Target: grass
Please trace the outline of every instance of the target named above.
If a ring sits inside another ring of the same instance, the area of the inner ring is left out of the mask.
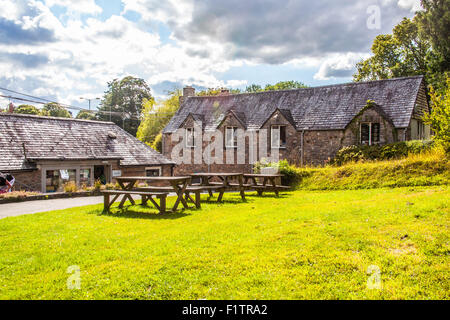
[[[242,203],[237,194],[226,194],[224,203],[204,202],[201,210],[189,210],[160,216],[152,207],[131,206],[126,212],[115,208],[112,214],[101,214],[102,205],[0,219],[0,299],[448,299],[450,290],[449,249],[449,209],[450,187],[442,186],[430,188],[409,188],[344,191],[297,191],[285,194],[278,198],[249,196],[247,203]],[[66,283],[69,276],[67,267],[78,264],[81,271],[81,290],[68,290]],[[367,289],[368,269],[373,264],[381,269],[382,289]]]
[[[358,162],[348,163],[341,166],[328,166],[321,168],[317,168],[295,169],[300,181],[298,188],[305,190],[340,190],[347,189],[354,190],[359,189],[382,188],[427,186],[446,185],[450,185],[450,161],[441,150],[434,149],[431,151],[418,154],[412,154],[405,158],[397,160],[376,161]]]

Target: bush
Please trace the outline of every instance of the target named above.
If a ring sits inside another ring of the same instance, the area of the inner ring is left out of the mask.
[[[102,183],[100,179],[97,179],[94,183],[94,190],[96,191],[100,191],[102,187]]]
[[[7,193],[1,194],[0,195],[0,199],[4,198],[7,199],[20,199],[25,198],[31,196],[38,195],[40,194],[36,192],[18,191],[15,191]]]
[[[435,148],[430,151],[417,154],[410,154],[408,157],[396,160],[374,161],[363,163],[348,163],[338,167],[334,166],[329,166],[322,168],[308,168],[302,169],[305,173],[298,188],[302,189],[311,190],[365,189],[376,188],[386,188],[405,187],[446,185],[450,184],[450,161],[447,159],[443,150],[438,148]]]
[[[289,164],[287,160],[282,160],[278,162],[267,162],[263,160],[260,162],[255,163],[254,168],[254,173],[261,173],[261,169],[270,167],[276,169],[277,172],[283,175],[281,181],[282,185],[293,186],[298,185],[301,181],[304,175],[304,171]]]
[[[75,182],[71,181],[70,181],[64,184],[64,191],[67,193],[77,192],[77,186]]]
[[[364,146],[353,146],[345,147],[338,151],[335,157],[331,160],[330,164],[340,166],[346,163],[372,160],[387,160],[404,158],[411,154],[419,154],[423,152],[431,150],[433,147],[433,141],[416,141],[411,141],[401,142],[379,146],[380,145]]]

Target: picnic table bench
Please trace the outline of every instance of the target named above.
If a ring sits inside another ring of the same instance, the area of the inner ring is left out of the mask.
[[[195,186],[206,188],[207,186],[209,189],[210,195],[212,195],[212,191],[215,190],[219,191],[217,202],[221,202],[223,197],[224,192],[228,190],[236,190],[240,192],[241,197],[245,202],[245,190],[243,182],[243,173],[194,173],[190,175],[193,178],[199,177],[201,180],[200,184],[196,184]],[[216,182],[210,181],[214,177],[218,178],[222,181]],[[238,183],[233,184],[229,181],[237,179]],[[216,187],[216,189],[210,188],[212,187]]]
[[[169,192],[155,192],[139,190],[105,190],[101,191],[104,197],[104,211],[109,212],[111,206],[117,199],[121,195],[140,195],[142,198],[142,204],[146,204],[149,199],[157,209],[162,213],[166,212],[166,199]],[[159,205],[153,198],[154,195],[160,201]],[[119,203],[119,208],[123,208],[124,202]],[[132,197],[130,197],[133,206],[135,203]],[[111,202],[110,197],[111,195],[115,196]]]
[[[189,207],[183,196],[188,185],[192,178],[188,176],[163,176],[157,177],[135,176],[133,177],[117,177],[116,179],[122,190],[116,190],[116,195],[111,204],[121,195],[124,195],[119,206],[121,209],[127,199],[134,205],[135,203],[131,195],[139,195],[143,196],[142,201],[145,205],[149,199],[161,213],[165,212],[165,199],[170,192],[173,192],[177,194],[177,198],[171,211],[176,211],[180,203],[182,204],[184,208],[188,209]],[[134,187],[138,181],[166,182],[171,186],[165,187],[159,187],[159,186],[140,188]],[[164,210],[161,209],[162,205],[161,202],[160,203],[159,207],[152,197],[152,196],[160,194],[166,194],[166,197],[160,197],[160,199],[164,204]]]
[[[263,195],[263,192],[275,192],[276,196],[278,196],[280,190],[287,190],[291,187],[287,186],[278,185],[276,180],[284,176],[281,174],[244,174],[245,183],[246,189],[256,190],[259,196]],[[263,180],[260,184],[256,179],[261,179]]]

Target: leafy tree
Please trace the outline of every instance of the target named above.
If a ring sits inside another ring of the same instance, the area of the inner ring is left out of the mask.
[[[76,119],[96,120],[96,115],[93,113],[88,111],[82,110],[77,114]]]
[[[264,91],[262,87],[259,85],[253,84],[251,85],[246,87],[245,92],[248,93],[253,93],[260,92]]]
[[[19,105],[16,109],[15,107],[14,113],[21,114],[40,115],[40,110],[34,106],[30,105],[22,104],[23,105]]]
[[[292,81],[281,81],[273,85],[272,84],[268,84],[263,88],[262,86],[254,84],[251,85],[246,87],[245,92],[249,93],[253,93],[266,91],[283,90],[294,89],[305,88],[309,87],[304,84],[300,82],[291,80]]]
[[[108,83],[108,88],[101,101],[99,109],[103,113],[98,113],[98,120],[111,121],[122,127],[124,124],[124,129],[135,137],[139,126],[144,102],[145,101],[152,101],[153,99],[150,88],[143,79],[127,76],[121,80],[115,79]],[[110,110],[113,114],[109,114]]]
[[[433,107],[431,113],[424,116],[424,121],[431,126],[435,134],[433,137],[437,144],[443,147],[447,154],[450,154],[450,77],[447,77],[445,93],[441,95],[435,92],[432,86],[430,92],[431,101]]]
[[[292,81],[281,81],[277,83],[274,85],[267,84],[264,89],[264,91],[282,90],[295,89],[305,88],[309,87],[300,82],[290,80]]]
[[[181,94],[181,90],[176,90],[169,92],[169,97],[166,99],[158,101],[153,100],[145,100],[143,104],[144,108],[142,113],[140,126],[137,131],[137,138],[151,146],[153,146],[155,140],[179,108],[179,98]]]
[[[159,133],[156,137],[151,146],[153,149],[159,152],[162,152],[162,133]]]
[[[429,40],[433,49],[428,56],[429,64],[430,82],[437,86],[436,90],[443,92],[446,88],[446,80],[450,67],[450,0],[421,0],[421,3],[424,10],[417,12],[417,18],[419,22],[420,31],[423,36]]]
[[[404,18],[402,22],[393,28],[393,34],[381,35],[377,36],[374,41],[371,50],[374,55],[365,60],[358,62],[356,66],[357,72],[354,76],[354,81],[365,81],[385,79],[397,77],[427,74],[427,62],[426,57],[431,48],[429,42],[420,35],[417,19],[412,20]]]
[[[213,96],[220,95],[224,89],[225,88],[208,88],[210,89],[203,90],[196,93],[197,96]],[[239,89],[225,89],[227,90],[232,94],[237,94],[241,93],[241,90]]]
[[[357,71],[354,76],[355,81],[377,80],[403,76],[424,75],[428,84],[432,86],[439,92],[446,89],[446,75],[449,71],[450,63],[450,16],[450,0],[421,0],[422,6],[424,10],[418,11],[412,20],[404,18],[401,23],[394,27],[392,34],[376,36],[372,46],[372,56],[357,63]]]
[[[66,118],[72,118],[72,114],[66,109],[57,103],[52,102],[50,103],[45,104],[41,112],[42,115],[47,116],[57,117]]]

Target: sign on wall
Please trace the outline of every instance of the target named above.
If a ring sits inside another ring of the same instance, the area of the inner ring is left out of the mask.
[[[122,171],[120,170],[113,170],[112,172],[112,176],[115,177],[120,177],[122,175]]]

